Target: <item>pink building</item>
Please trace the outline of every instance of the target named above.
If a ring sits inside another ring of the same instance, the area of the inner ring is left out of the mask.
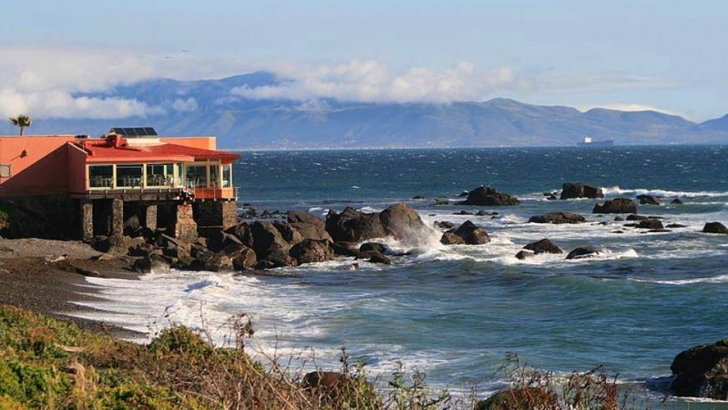
[[[123,235],[125,222],[136,219],[141,225],[153,230],[164,228],[169,235],[189,239],[195,239],[199,231],[229,227],[237,222],[235,201],[237,194],[233,181],[232,165],[240,155],[216,150],[216,137],[160,138],[152,128],[113,128],[104,138],[92,139],[85,136],[56,135],[52,136],[0,136],[0,200],[30,212],[41,213],[63,237],[79,237],[89,241],[95,235]],[[32,233],[16,232],[17,236],[39,236]]]

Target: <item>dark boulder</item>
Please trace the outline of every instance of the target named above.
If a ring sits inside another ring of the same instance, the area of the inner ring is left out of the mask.
[[[291,248],[289,252],[290,256],[296,259],[298,265],[306,263],[324,262],[333,259],[334,253],[330,246],[330,242],[326,240],[305,239]]]
[[[290,228],[298,232],[302,238],[306,239],[323,240],[327,240],[333,243],[333,239],[325,229],[323,222],[322,220],[321,223],[311,223],[301,222],[289,223]]]
[[[581,183],[563,183],[560,199],[565,200],[565,199],[588,198],[592,199],[603,198],[604,195],[601,187],[589,184]]]
[[[248,246],[256,252],[258,259],[262,259],[277,250],[282,249],[287,252],[291,245],[282,235],[272,222],[262,221],[257,221],[248,225],[244,232],[244,237],[240,238],[244,245]]]
[[[679,353],[674,359],[670,368],[674,376],[671,386],[672,391],[678,396],[701,397],[719,400],[728,400],[728,338],[709,345],[700,345]]]
[[[224,253],[220,252],[221,253],[212,253],[209,257],[204,259],[204,270],[215,272],[228,272],[234,270],[234,265],[232,259]]]
[[[661,221],[656,219],[647,219],[639,222],[638,226],[636,227],[640,229],[659,230],[664,230],[664,227]]]
[[[524,260],[535,256],[535,254],[533,251],[527,250],[520,250],[515,256],[516,258],[520,260]]]
[[[461,237],[455,234],[454,230],[450,230],[442,234],[440,242],[445,245],[462,245],[466,244],[465,240]]]
[[[447,221],[435,221],[434,223],[435,227],[442,229],[450,229],[454,228],[454,223]]]
[[[472,245],[478,245],[490,242],[490,238],[484,228],[477,226],[468,220],[458,227],[457,229],[448,231],[445,233],[451,233],[462,238],[465,244]]]
[[[362,253],[370,251],[374,251],[379,252],[383,254],[386,253],[387,249],[386,245],[385,245],[381,243],[372,242],[369,242],[362,244],[359,249],[359,252]]]
[[[596,256],[600,253],[599,249],[592,247],[579,247],[568,253],[566,260],[579,259]]]
[[[727,234],[728,234],[728,228],[725,227],[722,223],[718,222],[709,222],[704,225],[702,232],[706,233]]]
[[[608,200],[601,204],[596,204],[593,210],[593,213],[600,214],[625,213],[637,214],[636,204],[631,199],[625,198],[616,198],[612,200]]]
[[[515,196],[500,192],[490,187],[481,186],[469,192],[466,200],[458,203],[464,205],[489,206],[514,206],[520,204],[519,200]]]
[[[527,244],[523,249],[532,251],[536,254],[547,253],[560,254],[564,252],[549,239],[543,239],[538,241]]]
[[[632,215],[628,215],[626,218],[627,221],[643,221],[649,219],[649,217],[644,215],[630,214]]]
[[[341,213],[331,210],[328,214],[325,222],[326,230],[335,242],[340,241],[359,242],[367,239],[380,238],[387,235],[379,215],[375,213],[364,213],[347,206]]]
[[[683,203],[683,201],[678,198],[676,198],[671,201],[671,205],[682,205]]]
[[[296,211],[292,210],[287,212],[286,217],[288,223],[304,223],[317,225],[324,226],[324,221],[320,218],[314,215],[304,211]]]
[[[660,205],[661,203],[661,196],[648,195],[642,194],[644,195],[639,195],[635,198],[639,200],[641,205]]]
[[[581,215],[575,213],[567,212],[551,212],[543,215],[531,217],[528,221],[530,223],[540,223],[563,224],[571,224],[582,223],[587,220]]]

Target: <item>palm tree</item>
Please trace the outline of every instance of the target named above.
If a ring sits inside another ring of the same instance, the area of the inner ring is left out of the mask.
[[[14,125],[20,128],[20,136],[23,136],[24,130],[24,128],[29,127],[31,126],[32,122],[32,118],[26,115],[22,114],[20,115],[19,115],[15,118],[9,118],[10,122]]]

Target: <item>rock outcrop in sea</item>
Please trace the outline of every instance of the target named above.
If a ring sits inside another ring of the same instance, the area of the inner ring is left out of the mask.
[[[675,394],[680,396],[710,398],[716,400],[728,400],[728,339],[724,339],[713,344],[696,346],[680,353],[674,359],[670,368],[674,376],[670,387]]]

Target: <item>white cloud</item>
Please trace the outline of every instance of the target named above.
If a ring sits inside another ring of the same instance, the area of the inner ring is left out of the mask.
[[[13,116],[24,113],[35,118],[119,118],[157,114],[163,111],[161,107],[153,107],[139,101],[114,97],[80,97],[79,93],[104,92],[117,85],[128,84],[145,79],[160,77],[183,79],[199,79],[213,73],[208,60],[182,55],[161,55],[142,50],[111,48],[100,49],[87,47],[70,48],[24,46],[26,47],[0,47],[0,55],[4,56],[0,62],[0,115]],[[194,99],[180,100],[171,103],[173,109],[187,111],[197,108]],[[218,66],[232,71],[237,61],[229,60]]]
[[[487,95],[513,86],[515,78],[513,71],[507,67],[489,71],[479,71],[471,62],[461,62],[440,72],[421,67],[412,68],[400,73],[395,72],[376,61],[362,61],[356,60],[349,63],[335,66],[306,67],[298,68],[285,67],[277,73],[289,80],[275,86],[249,87],[240,87],[232,90],[233,94],[252,99],[287,99],[297,101],[303,101],[320,98],[331,98],[343,101],[368,102],[393,102],[397,103],[424,102],[445,103],[459,101],[481,100]]]
[[[576,107],[579,111],[585,112],[591,109],[600,108],[612,110],[629,112],[652,111],[665,114],[679,116],[685,118],[689,118],[685,115],[671,110],[663,109],[658,107],[638,104],[623,104],[614,103],[610,104],[583,105]]]
[[[172,109],[179,112],[192,112],[198,109],[198,104],[196,98],[190,97],[186,99],[176,99],[172,104]]]

